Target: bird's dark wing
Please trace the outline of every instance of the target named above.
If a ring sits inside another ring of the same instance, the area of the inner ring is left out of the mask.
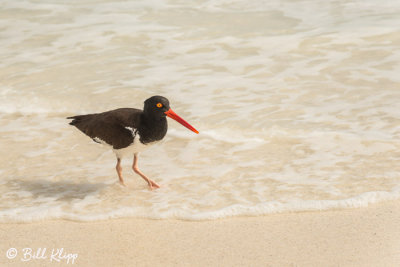
[[[97,142],[103,141],[110,145],[115,149],[124,148],[128,146],[134,141],[137,125],[139,125],[140,121],[141,110],[129,108],[123,108],[101,113],[73,116],[67,119],[73,119],[69,124],[76,127]]]

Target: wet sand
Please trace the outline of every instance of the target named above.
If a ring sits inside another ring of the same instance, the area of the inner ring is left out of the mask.
[[[61,255],[78,254],[74,266],[398,266],[400,262],[400,200],[379,203],[363,208],[314,212],[306,212],[279,214],[257,217],[244,217],[207,221],[152,220],[144,219],[119,219],[87,223],[61,220],[19,224],[1,224],[0,266],[56,266],[67,265],[67,260],[63,258],[60,263],[51,261],[52,249],[65,249]],[[23,248],[31,248],[36,251],[40,248],[46,248],[45,259],[32,259],[26,262],[21,261]],[[7,259],[6,254],[9,248],[16,248],[19,253],[14,260]]]

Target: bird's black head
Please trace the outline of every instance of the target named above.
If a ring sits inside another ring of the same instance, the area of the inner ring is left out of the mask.
[[[144,116],[154,119],[162,119],[166,117],[167,116],[175,120],[180,123],[184,126],[196,133],[199,133],[196,129],[183,119],[179,116],[170,108],[168,99],[164,97],[160,96],[152,96],[144,102]]]
[[[149,116],[157,118],[161,118],[166,116],[165,112],[166,112],[171,109],[170,108],[168,99],[164,97],[160,96],[153,96],[144,101],[144,113]]]

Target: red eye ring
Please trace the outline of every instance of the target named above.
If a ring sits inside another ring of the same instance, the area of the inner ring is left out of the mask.
[[[163,107],[164,106],[160,103],[158,103],[155,105],[159,108]]]

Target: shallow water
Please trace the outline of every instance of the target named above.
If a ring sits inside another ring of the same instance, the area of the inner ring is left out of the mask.
[[[280,212],[366,206],[373,202],[400,197],[400,29],[400,1],[238,1],[232,0],[160,1],[115,1],[105,0],[59,1],[32,0],[20,1],[5,0],[0,3],[0,221],[26,221],[55,218],[94,220],[115,217],[176,218],[189,220],[258,215]],[[92,141],[67,123],[66,116],[104,111],[120,107],[142,107],[145,99],[154,94],[169,97],[172,108],[200,131],[198,136],[170,120],[167,137],[141,154],[139,164],[143,172],[162,185],[161,190],[149,191],[143,180],[130,170],[131,158],[124,159],[123,166],[127,188],[120,187],[115,169],[116,160],[112,152]]]

